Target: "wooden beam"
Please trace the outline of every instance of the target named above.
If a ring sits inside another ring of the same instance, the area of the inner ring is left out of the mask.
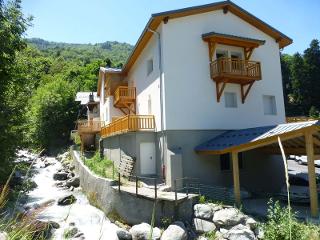
[[[246,99],[252,86],[254,82],[252,82],[248,84],[241,84],[241,94],[242,104],[246,103],[245,102],[245,98]],[[245,91],[245,86],[246,86],[248,85],[247,89]]]
[[[245,60],[249,60],[253,52],[254,48],[253,47],[249,47],[248,49],[248,47],[244,47],[244,50]]]
[[[240,186],[239,168],[238,152],[235,152],[235,151],[231,153],[232,157],[233,176],[233,182],[235,201],[236,205],[239,206],[241,205]]]
[[[313,139],[314,144],[318,146],[320,146],[320,140],[318,140],[315,136]]]
[[[308,173],[309,185],[310,199],[310,203],[311,213],[312,217],[318,217],[318,196],[317,191],[316,178],[314,160],[314,148],[312,132],[306,132],[305,135],[306,149],[307,153],[308,165]]]
[[[211,41],[208,41],[209,55],[209,60],[210,62],[214,61],[214,54],[216,46],[216,43]]]
[[[226,84],[226,82],[221,82],[223,83],[217,82],[216,83],[216,88],[217,102],[220,102],[220,99],[225,88]],[[222,86],[220,89],[219,85],[222,84]]]

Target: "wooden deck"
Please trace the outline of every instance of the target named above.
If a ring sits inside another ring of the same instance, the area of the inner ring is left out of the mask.
[[[83,120],[78,120],[77,123],[77,127],[79,134],[84,133],[97,133],[101,131],[101,126],[104,124],[100,121],[99,121],[91,120],[93,121]]]
[[[154,131],[155,129],[155,119],[153,115],[128,115],[117,119],[108,125],[101,128],[101,137],[104,138],[118,134],[130,132],[143,131]]]

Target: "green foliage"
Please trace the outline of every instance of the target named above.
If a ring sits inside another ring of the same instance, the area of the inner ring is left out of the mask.
[[[216,239],[216,235],[215,231],[211,231],[206,233],[205,232],[204,236],[206,239],[211,240],[215,240]]]
[[[99,152],[96,152],[94,156],[92,158],[88,159],[84,159],[84,161],[85,165],[89,167],[89,169],[99,176],[104,177],[110,179],[114,179],[117,175],[117,171],[114,165],[113,161],[106,159],[107,158],[101,159],[100,156]]]
[[[20,142],[21,132],[20,126],[23,121],[23,110],[21,102],[17,98],[25,87],[26,83],[20,79],[16,77],[16,73],[17,53],[25,48],[26,44],[22,37],[31,19],[24,17],[21,11],[21,4],[19,0],[7,1],[0,0],[0,141],[1,145],[0,150],[0,162],[1,166],[0,171],[0,183],[3,183],[10,173],[12,166],[10,161],[14,155],[16,145]]]
[[[57,80],[39,87],[34,93],[30,101],[27,116],[29,121],[28,122],[29,133],[28,138],[31,143],[35,146],[40,146],[44,148],[50,148],[58,146],[61,146],[67,142],[69,138],[70,130],[74,127],[74,123],[76,119],[78,106],[74,100],[75,96],[75,90],[73,85],[65,81],[57,79]]]
[[[207,203],[206,197],[204,195],[200,195],[199,198],[199,204],[203,204]]]
[[[320,103],[320,94],[319,96],[320,88],[320,48],[318,40],[315,39],[310,42],[310,47],[305,50],[303,54],[297,53],[292,56],[286,55],[281,55],[281,61],[283,84],[285,99],[286,112],[288,116],[306,116],[319,117]]]
[[[301,223],[297,221],[295,213],[289,212],[289,209],[281,207],[278,201],[274,203],[271,199],[269,202],[269,206],[267,218],[267,222],[263,225],[264,235],[264,239],[269,240],[276,240],[280,239],[285,240],[290,240],[290,227],[291,229],[291,240],[310,240],[314,239],[315,240],[320,238],[320,227],[315,225]]]

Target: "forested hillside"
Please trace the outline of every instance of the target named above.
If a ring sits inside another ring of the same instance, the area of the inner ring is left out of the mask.
[[[104,60],[108,59],[112,60],[113,67],[120,67],[126,60],[128,56],[132,49],[132,45],[125,43],[120,43],[116,41],[108,41],[103,43],[89,44],[82,44],[64,43],[52,42],[37,38],[26,39],[30,45],[35,47],[41,51],[44,56],[49,57],[62,57],[66,60],[77,61],[87,64],[93,61],[100,60]]]

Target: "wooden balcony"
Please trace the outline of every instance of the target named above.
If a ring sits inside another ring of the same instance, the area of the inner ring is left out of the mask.
[[[103,138],[119,134],[130,132],[143,131],[154,131],[155,129],[155,119],[153,115],[128,115],[117,119],[108,125],[101,128],[101,137],[104,137]]]
[[[84,120],[81,120],[77,121],[77,127],[79,134],[84,133],[97,133],[101,131],[101,127],[103,123],[101,121],[97,121],[93,120],[92,121]]]
[[[220,58],[210,63],[211,73],[211,77],[214,81],[219,82],[223,82],[243,84],[247,84],[254,81],[262,79],[261,72],[261,67],[260,62],[254,61],[236,59],[228,58]]]
[[[136,88],[134,87],[123,86],[119,86],[114,93],[114,106],[118,108],[128,108],[133,104],[135,104],[136,98]]]

